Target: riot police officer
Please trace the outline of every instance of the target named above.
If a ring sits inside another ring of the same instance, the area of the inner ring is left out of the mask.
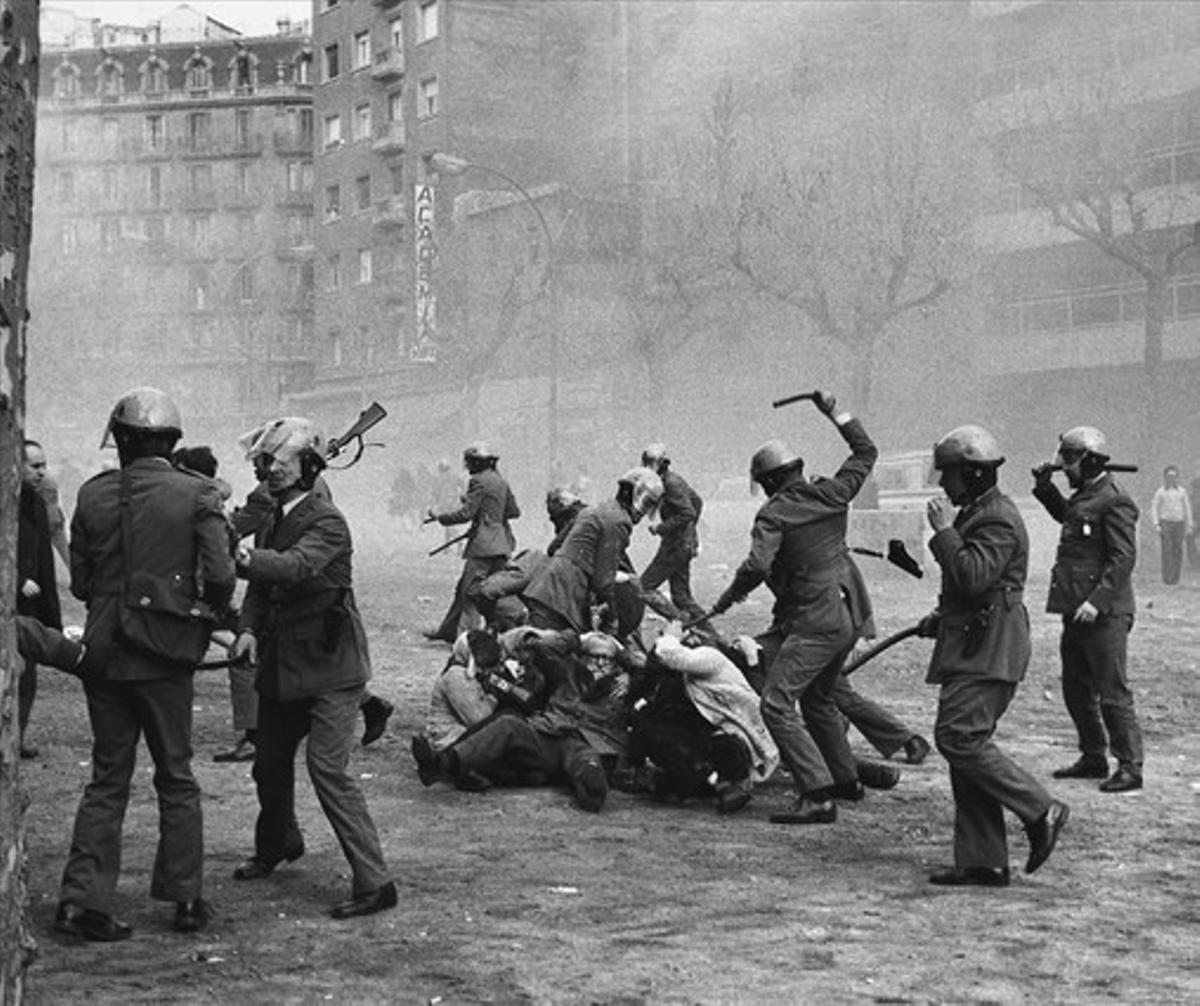
[[[1136,525],[1139,507],[1116,483],[1105,467],[1110,458],[1104,433],[1092,426],[1076,426],[1061,435],[1055,461],[1034,468],[1034,495],[1062,526],[1046,611],[1063,616],[1060,646],[1064,700],[1077,732],[1081,758],[1053,773],[1056,778],[1097,778],[1103,792],[1123,792],[1142,788],[1143,743],[1127,675],[1127,638],[1133,624],[1135,607],[1131,578],[1136,559]],[[1062,470],[1073,493],[1066,499],[1050,479],[1057,468]],[[1108,749],[1117,760],[1116,770],[1108,776]]]
[[[922,623],[926,633],[937,637],[926,681],[941,686],[935,733],[936,746],[948,763],[955,802],[954,867],[931,874],[930,882],[940,885],[1006,886],[1010,881],[1003,807],[1022,819],[1030,839],[1030,853],[1025,872],[1032,873],[1046,861],[1069,814],[1066,805],[1052,799],[1042,786],[994,744],[994,731],[1026,673],[1031,652],[1028,616],[1022,599],[1029,554],[1028,533],[1016,505],[998,488],[997,473],[1004,460],[992,435],[980,426],[968,425],[951,430],[935,444],[933,460],[946,496],[930,499],[926,515],[934,533],[928,545],[942,572],[938,609]]]

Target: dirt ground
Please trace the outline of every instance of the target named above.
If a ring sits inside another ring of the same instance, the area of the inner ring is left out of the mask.
[[[204,791],[208,891],[219,917],[208,931],[189,938],[170,931],[171,908],[147,899],[157,820],[149,759],[143,750],[125,829],[124,868],[114,912],[135,927],[134,939],[118,944],[78,944],[54,935],[51,926],[76,803],[89,774],[89,732],[80,685],[44,669],[31,732],[41,757],[22,765],[28,794],[27,841],[32,924],[40,953],[27,978],[27,1002],[179,1003],[774,1002],[1200,1002],[1200,832],[1200,740],[1194,726],[1200,710],[1200,575],[1191,570],[1183,586],[1163,587],[1153,552],[1142,559],[1138,576],[1140,615],[1131,643],[1131,672],[1147,746],[1146,790],[1123,796],[1102,795],[1087,781],[1051,785],[1073,811],[1057,852],[1034,878],[1020,873],[1027,849],[1020,825],[1009,819],[1014,885],[990,891],[931,888],[925,874],[950,860],[952,805],[945,765],[936,754],[920,767],[904,767],[900,786],[843,808],[836,825],[802,828],[771,825],[767,815],[789,801],[787,776],[769,781],[740,815],[719,818],[709,803],[663,806],[617,792],[598,816],[577,811],[566,792],[546,789],[469,794],[418,783],[408,741],[422,719],[429,687],[447,653],[419,635],[441,615],[459,565],[452,557],[425,558],[441,534],[356,520],[358,594],[367,619],[375,667],[374,689],[398,707],[384,739],[354,757],[402,897],[399,909],[365,919],[334,923],[323,913],[350,890],[345,861],[301,771],[297,798],[308,854],[261,883],[235,883],[232,868],[250,851],[256,804],[248,764],[214,765],[211,755],[232,741],[225,675],[208,672],[197,681],[194,763]],[[1075,756],[1072,731],[1059,695],[1055,622],[1039,612],[1047,575],[1042,564],[1029,584],[1035,637],[1032,669],[1000,731],[999,743],[1042,778]],[[927,641],[899,645],[855,676],[860,690],[889,704],[920,732],[930,735],[936,691],[923,683]],[[911,623],[934,605],[936,577],[915,581],[863,559],[884,634]],[[734,538],[711,540],[696,565],[697,597],[713,601],[746,539],[742,528]],[[767,597],[757,596],[722,619],[727,631],[759,629],[767,623]],[[79,606],[70,602],[66,618],[81,621]]]

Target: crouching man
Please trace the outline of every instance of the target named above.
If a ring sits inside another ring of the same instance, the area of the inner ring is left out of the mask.
[[[238,574],[249,581],[232,656],[246,656],[259,667],[255,685],[259,694],[258,736],[253,771],[260,805],[253,855],[234,870],[236,880],[255,880],[267,877],[280,862],[297,860],[306,851],[294,811],[294,757],[301,739],[308,738],[306,760],[313,786],[352,869],[352,897],[331,909],[334,919],[365,915],[394,907],[398,901],[361,788],[348,767],[360,701],[370,673],[366,636],[353,598],[350,531],[340,510],[310,491],[324,463],[324,439],[307,419],[287,418],[268,423],[251,449],[251,457],[269,461],[267,483],[276,511],[255,537],[256,548],[237,548]]]

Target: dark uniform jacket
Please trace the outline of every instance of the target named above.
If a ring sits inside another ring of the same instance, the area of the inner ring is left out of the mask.
[[[700,498],[685,480],[668,468],[662,477],[663,493],[659,506],[659,534],[662,550],[681,551],[689,555],[695,554],[697,547],[697,536],[696,527],[702,505]]]
[[[444,526],[471,522],[467,543],[463,552],[464,558],[487,558],[510,555],[515,547],[515,539],[508,521],[520,517],[520,509],[506,480],[494,469],[489,468],[471,475],[462,505],[456,510],[439,514],[436,519]]]
[[[1016,505],[995,486],[961,509],[951,527],[935,533],[929,545],[942,570],[937,639],[926,681],[937,684],[951,677],[968,676],[1016,683],[1024,678],[1031,655],[1029,620],[1022,598],[1029,557],[1028,533]]]
[[[125,600],[127,581],[120,498],[122,471],[128,474],[130,489],[131,552],[134,571],[151,576],[177,594],[181,607],[201,602],[211,611],[224,607],[232,595],[236,580],[219,488],[211,479],[178,469],[162,458],[141,458],[122,469],[99,473],[81,487],[70,527],[71,593],[87,605],[88,612],[83,641],[111,681],[143,680],[192,671],[131,649],[117,637],[119,609]]]
[[[1136,525],[1139,507],[1106,473],[1077,490],[1068,499],[1050,482],[1035,487],[1034,494],[1053,518],[1062,525],[1046,611],[1057,614],[1072,614],[1083,601],[1090,601],[1101,615],[1130,615],[1136,612],[1131,577],[1136,559]]]
[[[248,584],[238,629],[252,631],[258,639],[259,668],[256,683],[258,691],[284,702],[363,684],[371,677],[366,637],[352,592],[351,537],[345,518],[333,504],[309,492],[276,524],[274,518],[256,535],[256,545],[242,571]]]
[[[17,565],[17,613],[35,618],[43,624],[53,628],[61,628],[61,614],[55,573],[52,532],[47,505],[39,492],[32,487],[22,484],[19,497]],[[26,580],[34,582],[40,589],[40,595],[26,598],[21,592],[21,587]]]
[[[774,618],[783,631],[813,634],[843,626],[841,607],[848,605],[854,629],[860,633],[871,617],[870,602],[861,576],[852,561],[845,542],[849,504],[873,466],[878,451],[857,419],[851,419],[838,429],[853,451],[833,478],[810,481],[797,477],[769,498],[755,516],[750,555],[741,563],[723,599],[740,600],[764,580],[775,596]]]
[[[614,498],[582,510],[575,520],[561,546],[534,577],[524,596],[563,616],[579,632],[591,629],[591,604],[610,597],[618,569],[629,569],[626,553],[633,528],[632,517]]]

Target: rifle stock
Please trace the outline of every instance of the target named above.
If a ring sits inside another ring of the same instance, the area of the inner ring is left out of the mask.
[[[335,458],[340,454],[346,444],[363,435],[386,417],[387,411],[377,402],[373,402],[360,413],[356,420],[341,437],[329,439],[326,454],[327,459]]]

